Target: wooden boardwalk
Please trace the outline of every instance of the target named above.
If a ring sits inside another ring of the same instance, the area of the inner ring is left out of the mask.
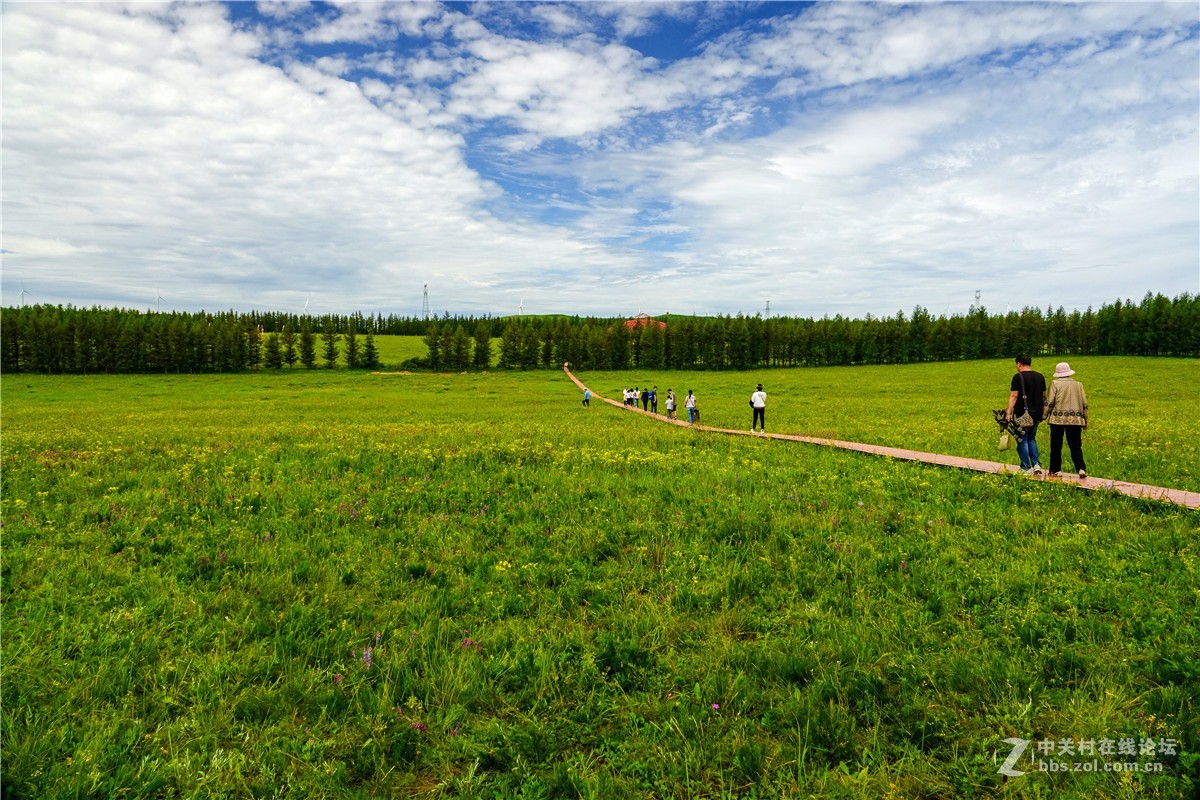
[[[849,450],[899,459],[996,474],[1019,474],[1031,480],[1074,485],[1083,489],[1115,492],[1132,497],[1171,503],[1192,509],[1200,509],[1200,492],[1175,489],[1094,477],[1080,479],[1074,474],[1063,473],[1056,478],[1044,473],[1040,476],[1023,474],[1017,465],[890,447],[799,435],[772,433],[755,433],[744,430],[723,429],[699,424],[691,425],[685,420],[675,420],[637,408],[629,409],[620,402],[592,392],[592,398],[625,410],[630,410],[669,424],[710,432],[770,439],[800,442]],[[582,391],[589,388],[570,371],[569,364],[564,364],[564,372]]]

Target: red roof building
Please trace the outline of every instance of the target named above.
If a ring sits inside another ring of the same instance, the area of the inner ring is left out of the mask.
[[[661,329],[665,329],[667,326],[665,322],[656,320],[644,313],[640,313],[633,318],[625,321],[625,326],[630,329],[642,328],[652,323],[657,325]]]

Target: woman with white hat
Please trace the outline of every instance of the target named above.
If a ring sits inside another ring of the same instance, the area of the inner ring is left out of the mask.
[[[1081,479],[1087,477],[1082,448],[1082,431],[1087,428],[1088,405],[1082,384],[1070,377],[1075,374],[1067,362],[1060,362],[1056,367],[1051,384],[1045,398],[1043,419],[1049,423],[1051,435],[1050,475],[1057,476],[1062,468],[1062,443],[1065,435],[1072,461]]]

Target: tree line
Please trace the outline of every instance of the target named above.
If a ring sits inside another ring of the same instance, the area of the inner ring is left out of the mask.
[[[372,314],[355,313],[342,315],[334,314],[298,314],[283,312],[250,311],[242,314],[244,319],[266,333],[278,333],[287,328],[298,330],[306,320],[317,331],[332,329],[338,331],[347,331],[352,328],[360,335],[373,334],[377,336],[386,335],[424,336],[432,322],[457,323],[473,327],[477,322],[494,320],[489,314],[481,317],[469,316],[451,316],[447,311],[440,317],[435,316],[431,318],[378,313]]]
[[[28,372],[77,374],[166,372],[174,373],[235,372],[258,369],[351,367],[369,369],[381,366],[373,332],[360,333],[354,317],[344,318],[340,330],[331,321],[316,329],[311,319],[280,320],[277,331],[267,331],[255,315],[234,313],[162,313],[112,309],[36,305],[27,307],[0,309],[0,369],[7,373]]]
[[[309,316],[267,313],[164,313],[42,305],[0,309],[0,369],[12,373],[230,372],[287,368],[380,367],[374,336],[395,330],[422,336],[428,354],[399,366],[439,370],[556,368],[567,361],[582,369],[725,369],[903,363],[1009,357],[1024,351],[1033,356],[1110,355],[1200,357],[1200,296],[1184,294],[1174,299],[1148,293],[1139,304],[1125,299],[1083,312],[1032,308],[991,315],[981,306],[963,314],[934,317],[924,307],[882,318],[719,316],[714,317],[662,316],[658,321],[576,316],[450,317],[427,319],[362,314]]]
[[[701,369],[710,370],[904,363],[1010,357],[1023,352],[1032,356],[1119,355],[1200,357],[1200,297],[1184,294],[1172,300],[1160,294],[1147,294],[1139,305],[1126,300],[1081,312],[1029,307],[995,316],[978,306],[966,314],[935,317],[918,305],[909,316],[900,311],[892,317],[852,319],[841,316],[814,318],[744,316],[693,317],[664,316],[665,328],[648,320],[556,318],[507,318],[499,332],[498,367],[510,369],[556,368],[566,361],[582,369]],[[491,320],[470,328],[461,323],[432,322],[425,335],[428,356],[412,366],[456,370],[487,367],[493,350]]]

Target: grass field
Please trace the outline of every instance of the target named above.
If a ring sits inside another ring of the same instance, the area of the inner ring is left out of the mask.
[[[381,365],[383,369],[398,369],[400,365],[409,359],[428,356],[428,349],[422,336],[404,336],[383,335],[375,337]]]
[[[995,447],[998,430],[988,410],[1006,406],[1012,363],[978,362],[765,371],[745,374],[714,372],[592,372],[580,377],[596,392],[617,400],[624,385],[657,386],[662,394],[673,387],[681,401],[689,389],[696,393],[705,425],[748,430],[752,419],[747,401],[757,382],[763,382],[769,398],[768,427],[774,432],[795,433],[1001,461]],[[1070,362],[1086,391],[1090,407],[1090,427],[1084,435],[1084,454],[1092,475],[1192,490],[1200,490],[1200,404],[1191,401],[1200,383],[1200,361],[1121,358],[1080,358]],[[1049,460],[1049,431],[1044,424],[1038,433],[1044,466]],[[1046,375],[1053,374],[1053,362],[1035,364]],[[1015,451],[1006,457],[1016,464]]]
[[[587,410],[561,372],[397,375],[299,370],[240,376],[5,377],[3,381],[2,750],[5,797],[681,797],[1186,797],[1200,786],[1198,514],[1172,506],[1008,477],[968,473],[795,444],[688,431],[597,404]],[[707,424],[748,428],[747,396],[757,380],[768,384],[770,428],[995,459],[989,410],[1005,401],[1010,363],[733,373],[582,373],[593,389],[613,397],[626,382],[697,391]],[[1196,489],[1197,363],[1172,360],[1079,359],[1094,422],[1084,442],[1091,474]],[[1133,745],[1136,754],[1077,757],[1037,751],[1070,743]],[[998,774],[1012,736],[1032,741],[1015,778]],[[1037,760],[1096,761],[1098,772],[1039,772]]]

